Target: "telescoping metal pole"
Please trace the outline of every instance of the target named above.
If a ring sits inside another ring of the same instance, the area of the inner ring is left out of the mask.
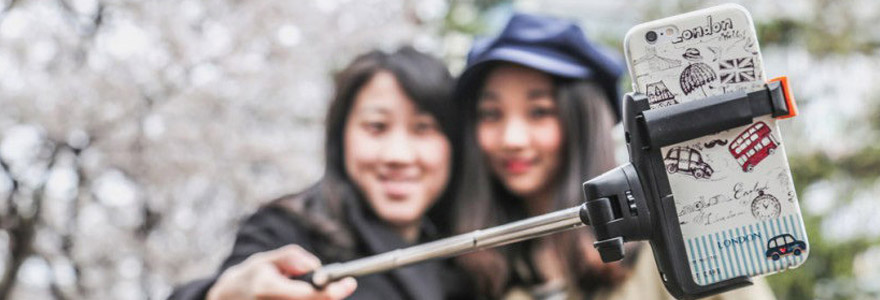
[[[560,232],[584,226],[580,213],[584,206],[573,207],[486,229],[479,230],[431,242],[346,262],[329,264],[316,270],[309,276],[302,278],[311,281],[316,287],[322,287],[333,281],[350,276],[358,276],[380,272],[437,258],[449,257],[477,250],[499,246]]]

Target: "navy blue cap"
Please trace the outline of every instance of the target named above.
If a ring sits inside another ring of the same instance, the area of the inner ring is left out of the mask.
[[[621,60],[603,48],[590,42],[578,25],[572,22],[554,18],[519,13],[513,15],[502,32],[497,37],[477,39],[467,57],[467,66],[458,81],[456,96],[465,98],[476,89],[492,62],[510,62],[539,70],[558,77],[573,79],[584,79],[596,81],[607,95],[618,121],[621,113],[620,103],[621,99],[619,82],[624,70]]]

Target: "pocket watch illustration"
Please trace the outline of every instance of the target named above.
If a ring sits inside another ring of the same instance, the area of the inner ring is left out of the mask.
[[[781,211],[781,207],[780,203],[777,198],[770,194],[765,194],[763,190],[759,190],[759,194],[756,198],[752,200],[751,207],[751,211],[754,217],[759,220],[768,220],[773,219],[779,217]]]

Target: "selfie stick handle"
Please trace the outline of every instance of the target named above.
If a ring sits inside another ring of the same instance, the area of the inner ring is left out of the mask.
[[[581,216],[585,209],[585,205],[574,207],[549,213],[495,227],[475,231],[431,242],[346,262],[326,265],[304,276],[294,279],[310,281],[314,286],[321,288],[331,282],[350,276],[358,276],[380,272],[437,258],[450,257],[482,249],[504,245],[585,226],[586,217]]]

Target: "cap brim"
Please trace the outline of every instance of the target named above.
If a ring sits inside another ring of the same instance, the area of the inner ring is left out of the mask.
[[[538,47],[526,45],[509,45],[493,49],[481,56],[472,66],[493,62],[509,62],[533,68],[556,76],[577,79],[588,79],[593,76],[594,71],[581,65],[584,63],[562,52],[552,50],[545,47]]]
[[[457,82],[454,96],[456,101],[461,105],[468,105],[463,101],[473,101],[476,91],[480,86],[490,66],[500,62],[514,63],[541,71],[557,77],[588,80],[597,80],[608,95],[612,109],[617,121],[621,121],[618,101],[619,93],[616,89],[616,82],[606,82],[605,78],[598,77],[594,69],[583,67],[584,63],[563,52],[545,47],[538,47],[526,45],[506,45],[491,50],[477,58],[460,76]]]
[[[469,91],[475,89],[489,66],[499,62],[513,63],[531,68],[559,77],[575,79],[588,79],[594,76],[593,70],[584,67],[575,59],[563,53],[549,50],[545,47],[531,47],[527,45],[508,45],[508,46],[496,48],[478,58],[474,63],[463,72],[459,78],[456,90],[456,101],[463,101],[462,97],[473,95]]]

